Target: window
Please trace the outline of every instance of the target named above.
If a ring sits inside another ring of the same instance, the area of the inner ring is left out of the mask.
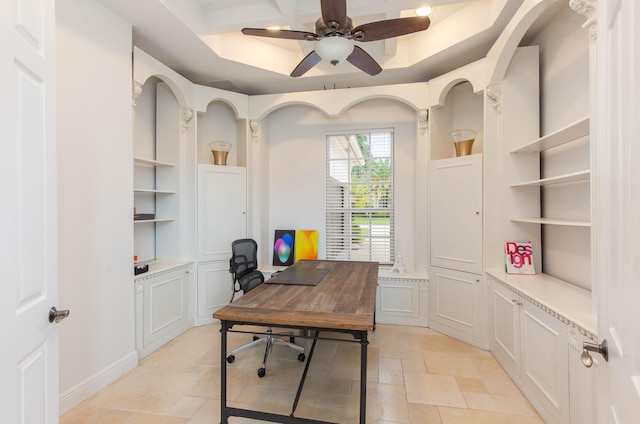
[[[349,260],[376,261],[382,264],[392,264],[394,260],[394,203],[393,174],[393,133],[390,129],[377,131],[332,135],[326,137],[327,164],[326,171],[326,258],[332,260]]]

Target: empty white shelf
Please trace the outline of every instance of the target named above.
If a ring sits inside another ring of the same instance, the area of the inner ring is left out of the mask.
[[[568,220],[561,219],[541,218],[512,218],[511,221],[514,222],[528,223],[548,225],[568,226],[579,227],[591,227],[590,221]]]
[[[173,191],[158,190],[150,189],[134,189],[134,192],[138,193],[142,193],[161,194],[174,194],[177,192]]]
[[[584,181],[588,181],[590,178],[590,170],[577,171],[579,172],[570,173],[553,177],[529,181],[521,183],[510,185],[514,188],[521,187],[536,187],[567,183],[571,182]]]
[[[148,159],[138,158],[134,158],[134,163],[136,164],[153,166],[162,167],[171,167],[175,166],[174,164],[170,163],[162,162],[154,160]]]
[[[530,143],[515,149],[511,151],[511,153],[532,152],[539,152],[562,145],[586,136],[590,134],[589,126],[590,120],[588,116],[570,125],[552,133],[542,137]]]

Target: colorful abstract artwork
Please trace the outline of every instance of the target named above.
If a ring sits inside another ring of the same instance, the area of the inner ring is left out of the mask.
[[[295,230],[275,230],[274,240],[273,265],[276,266],[288,266],[294,264],[295,242]]]
[[[302,259],[307,259],[316,260],[318,257],[318,248],[319,230],[296,230],[295,259],[296,262]]]

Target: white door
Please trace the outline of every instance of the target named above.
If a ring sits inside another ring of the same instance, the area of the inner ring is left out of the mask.
[[[600,341],[607,339],[609,351],[609,362],[600,362],[607,378],[598,385],[599,423],[637,423],[640,416],[640,316],[637,311],[640,300],[640,191],[640,120],[637,113],[640,108],[640,25],[640,3],[636,0],[609,0],[598,2],[597,79],[597,135],[594,159],[594,184],[595,277],[598,300],[598,330]]]
[[[0,4],[0,135],[0,277],[0,327],[2,336],[0,361],[0,423],[37,424],[58,422],[58,335],[55,324],[48,322],[48,311],[57,301],[57,273],[55,117],[55,66],[54,33],[55,29],[54,0],[3,0]]]

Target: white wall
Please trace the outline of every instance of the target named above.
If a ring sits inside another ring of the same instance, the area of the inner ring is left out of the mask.
[[[375,99],[356,104],[336,118],[329,118],[322,112],[311,107],[298,105],[281,108],[273,112],[264,119],[261,126],[263,148],[268,152],[268,157],[262,157],[267,163],[267,194],[263,199],[262,210],[268,210],[268,224],[262,236],[261,261],[271,264],[274,229],[320,229],[319,246],[319,258],[325,258],[325,208],[324,204],[325,182],[325,132],[387,128],[394,128],[395,194],[396,236],[401,237],[403,258],[408,270],[416,270],[416,260],[424,265],[426,258],[413,258],[415,238],[426,235],[415,235],[415,218],[426,219],[425,214],[415,214],[416,166],[417,112],[412,108],[398,101],[385,99]]]
[[[584,17],[571,10],[567,1],[555,17],[530,44],[540,46],[540,71],[541,107],[541,135],[547,134],[589,115],[589,54],[588,31],[580,27],[584,22]]]
[[[137,364],[134,329],[132,198],[132,155],[131,26],[96,0],[58,0],[56,4],[57,26],[57,115],[59,206],[59,307],[71,310],[70,317],[60,325],[60,379],[61,413]]]
[[[566,1],[559,12],[530,44],[540,46],[541,131],[540,135],[546,135],[589,115],[589,34],[582,26],[585,18],[571,9]],[[590,232],[588,228],[570,227],[555,227],[551,229],[543,227],[543,272],[587,289],[591,288]],[[589,219],[589,182],[576,183],[545,187],[542,192],[543,215],[571,219]],[[589,168],[589,145],[585,142],[582,146],[568,151],[561,148],[543,153],[541,173],[543,177]]]

